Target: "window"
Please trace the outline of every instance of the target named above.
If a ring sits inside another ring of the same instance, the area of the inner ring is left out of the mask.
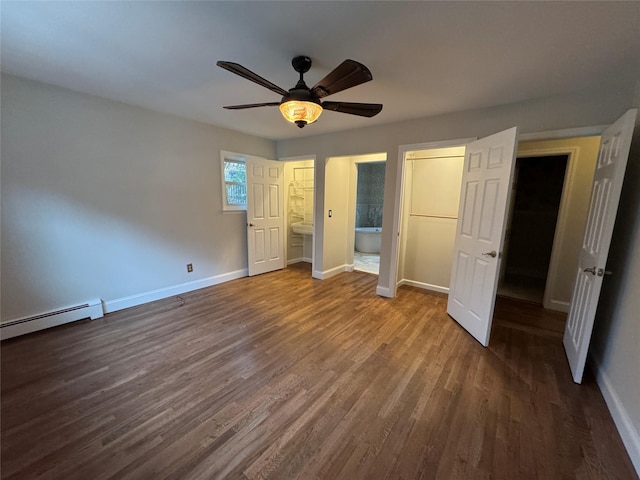
[[[236,210],[246,210],[247,199],[246,186],[246,158],[242,155],[229,152],[221,151],[222,177],[222,182],[223,210],[229,211]]]

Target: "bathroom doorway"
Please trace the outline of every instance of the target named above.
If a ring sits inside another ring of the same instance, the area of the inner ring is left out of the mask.
[[[356,162],[357,176],[355,215],[354,265],[354,270],[361,271],[378,275],[380,263],[380,252],[382,232],[382,222],[386,161]]]

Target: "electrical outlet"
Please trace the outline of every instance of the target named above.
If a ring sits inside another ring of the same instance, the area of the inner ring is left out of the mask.
[[[187,269],[188,274],[189,273],[193,272],[193,267],[192,263],[190,263],[186,265]]]

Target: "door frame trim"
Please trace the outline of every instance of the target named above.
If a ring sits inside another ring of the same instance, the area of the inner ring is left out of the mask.
[[[564,302],[550,298],[552,290],[555,286],[557,273],[559,265],[559,246],[562,240],[567,234],[565,225],[568,217],[568,199],[575,185],[575,178],[577,174],[576,160],[580,149],[576,146],[571,147],[541,148],[528,151],[522,154],[518,153],[518,158],[531,158],[560,155],[567,155],[567,162],[561,195],[555,227],[551,254],[545,282],[545,287],[543,297],[543,308],[569,313],[570,302]]]
[[[571,128],[537,132],[518,134],[518,142],[524,141],[543,140],[557,140],[562,139],[595,136],[601,136],[609,125],[595,125],[597,126],[592,126]]]

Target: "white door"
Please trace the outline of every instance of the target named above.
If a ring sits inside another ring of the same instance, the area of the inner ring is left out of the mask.
[[[568,318],[566,323],[563,342],[575,383],[581,383],[602,283],[612,234],[635,122],[637,110],[630,110],[604,132],[601,138],[601,142],[592,189],[587,225],[579,260],[577,275]]]
[[[510,193],[517,146],[517,126],[510,129],[476,141],[466,146],[453,261],[447,311],[453,318],[484,346],[488,346],[496,293],[501,251],[504,239],[504,227]]]
[[[250,276],[264,273],[284,268],[284,232],[283,179],[283,162],[253,158],[248,158],[246,162],[247,174],[247,229],[248,251],[248,270]]]

